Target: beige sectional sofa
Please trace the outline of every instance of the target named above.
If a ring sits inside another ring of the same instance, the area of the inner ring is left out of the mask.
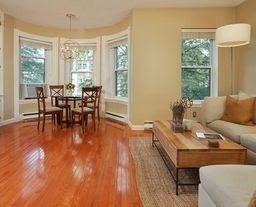
[[[234,141],[238,143],[247,148],[247,164],[256,164],[256,111],[256,107],[254,107],[254,115],[253,113],[254,121],[254,125],[250,126],[242,125],[220,120],[224,113],[226,105],[226,96],[221,96],[217,97],[205,97],[205,98],[202,104],[202,118],[203,118],[202,122],[210,128],[217,132]],[[238,96],[234,96],[232,97],[238,98]]]

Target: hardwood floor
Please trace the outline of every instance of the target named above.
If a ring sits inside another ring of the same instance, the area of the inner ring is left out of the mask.
[[[102,120],[97,126],[97,131],[92,130],[90,122],[87,131],[82,135],[82,128],[78,125],[73,127],[60,129],[53,125],[50,120],[46,122],[45,131],[37,130],[37,122],[22,122],[6,126],[0,127],[0,206],[69,206],[122,207],[138,207],[142,206],[139,196],[136,184],[134,164],[130,154],[128,142],[130,136],[150,136],[150,133],[138,132],[132,133],[127,126],[115,123],[106,120]]]

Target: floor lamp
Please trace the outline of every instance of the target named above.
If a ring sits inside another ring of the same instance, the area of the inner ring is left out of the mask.
[[[216,40],[216,46],[219,47],[230,47],[231,49],[231,73],[232,77],[231,82],[231,92],[235,94],[234,87],[235,77],[233,73],[236,71],[234,71],[233,58],[233,47],[241,46],[244,45],[249,44],[250,40],[250,36],[251,26],[248,24],[241,23],[237,24],[231,24],[227,25],[217,28],[216,33],[215,42]]]

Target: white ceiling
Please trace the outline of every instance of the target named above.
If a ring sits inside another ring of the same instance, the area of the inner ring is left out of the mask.
[[[72,28],[77,28],[82,29],[108,26],[118,22],[130,14],[133,8],[172,7],[230,7],[238,5],[245,0],[0,0],[0,9],[4,12],[21,20],[38,25],[41,25],[69,29],[69,20],[66,16],[67,13],[75,14],[76,17],[72,19]]]

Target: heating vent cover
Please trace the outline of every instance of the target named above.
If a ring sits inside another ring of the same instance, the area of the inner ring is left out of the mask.
[[[47,94],[47,84],[20,84],[20,98],[23,99],[27,99],[36,98],[36,94],[35,87],[42,87],[44,88],[44,92],[46,96]]]

